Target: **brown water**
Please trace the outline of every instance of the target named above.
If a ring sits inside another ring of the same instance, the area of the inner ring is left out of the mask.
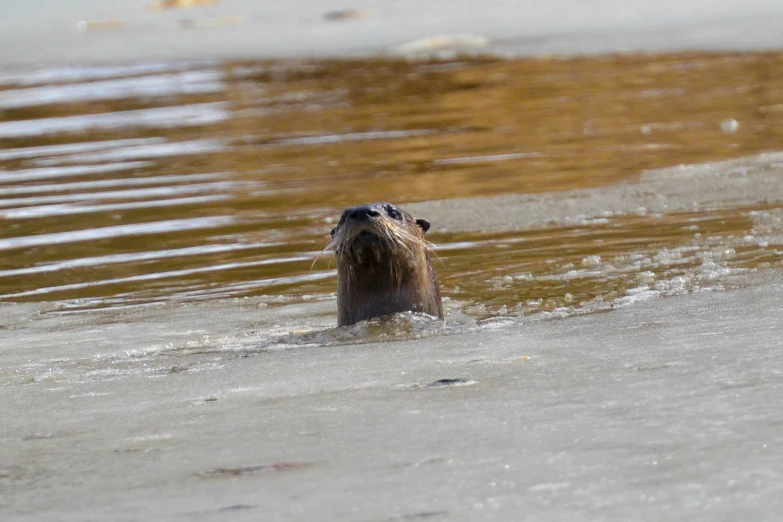
[[[67,310],[262,295],[271,303],[318,299],[333,293],[336,285],[328,252],[312,265],[335,218],[344,207],[369,200],[409,202],[518,193],[538,193],[605,186],[635,180],[644,169],[739,157],[779,149],[783,143],[783,54],[641,55],[597,58],[496,60],[487,58],[429,62],[375,60],[280,63],[179,64],[0,72],[0,243],[0,301],[58,301]],[[451,299],[450,309],[480,317],[547,310],[585,310],[647,291],[684,292],[713,285],[723,272],[781,266],[781,242],[761,236],[780,227],[780,204],[692,212],[614,216],[571,225],[492,234],[433,232],[444,295]]]

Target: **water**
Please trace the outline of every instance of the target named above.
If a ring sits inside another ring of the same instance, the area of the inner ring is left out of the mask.
[[[365,201],[423,202],[445,198],[473,198],[511,193],[558,194],[636,182],[644,169],[741,157],[778,148],[781,142],[783,86],[779,53],[684,55],[502,60],[483,58],[405,62],[398,60],[149,64],[120,67],[72,67],[32,70],[3,75],[0,91],[0,215],[8,224],[0,232],[0,302],[52,301],[69,311],[251,296],[284,297],[285,302],[317,302],[334,294],[335,276],[329,252],[319,255],[335,219],[344,207]],[[596,310],[644,291],[668,293],[723,286],[721,274],[781,266],[778,201],[759,197],[737,204],[615,212],[616,200],[588,217],[579,214],[551,223],[544,207],[530,224],[510,222],[486,228],[452,224],[460,206],[423,216],[432,220],[437,269],[452,310],[480,319],[557,311],[570,313]],[[758,222],[773,223],[763,234]]]
[[[782,80],[780,54],[687,54],[535,60],[367,61],[201,63],[32,69],[3,75],[0,97],[0,302],[0,510],[3,520],[84,519],[227,520],[359,520],[511,520],[523,511],[532,520],[773,520],[780,517],[780,302],[783,232]],[[431,221],[447,321],[408,314],[335,329],[333,259],[321,248],[343,207],[375,199],[392,199]]]
[[[782,464],[779,399],[783,341],[779,323],[783,277],[769,272],[754,284],[729,292],[707,292],[643,302],[602,313],[443,335],[419,336],[418,321],[412,321],[411,339],[379,337],[376,324],[366,324],[352,344],[345,337],[327,346],[312,344],[282,351],[258,346],[267,335],[286,336],[293,324],[319,325],[322,339],[334,321],[334,310],[314,304],[265,308],[261,297],[63,315],[38,313],[56,305],[26,304],[0,308],[0,343],[4,444],[0,448],[0,509],[5,520],[258,520],[345,520],[513,520],[523,511],[534,520],[778,520],[783,510],[779,492]]]

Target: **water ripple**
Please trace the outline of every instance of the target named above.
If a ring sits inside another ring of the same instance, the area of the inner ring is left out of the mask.
[[[119,99],[133,97],[156,97],[180,94],[196,94],[217,92],[225,88],[222,72],[215,70],[199,70],[151,76],[126,78],[67,85],[44,86],[31,88],[0,90],[0,109],[7,109],[54,104]]]
[[[226,150],[228,144],[227,140],[211,139],[199,139],[186,141],[166,143],[131,145],[123,147],[118,147],[103,151],[70,155],[36,160],[35,164],[44,166],[71,163],[114,161],[120,161],[137,159],[163,158],[186,155],[206,154]]]
[[[93,267],[114,264],[134,263],[174,258],[215,254],[247,250],[268,248],[282,245],[286,243],[275,243],[229,244],[221,245],[202,245],[191,247],[153,251],[88,257],[64,261],[54,262],[21,269],[5,270],[0,270],[0,277],[13,277],[21,275],[28,275],[80,268]]]
[[[132,146],[147,146],[166,142],[163,138],[156,137],[154,138],[136,138],[95,141],[28,147],[0,150],[0,160],[4,160],[34,158],[55,155],[78,153],[113,148]]]
[[[186,205],[196,205],[210,203],[232,199],[230,195],[211,195],[198,197],[178,198],[139,202],[96,205],[48,205],[7,210],[0,210],[0,217],[7,219],[29,219],[90,213],[111,212],[139,209],[147,209]]]
[[[49,67],[36,70],[12,73],[0,74],[0,85],[38,85],[48,83],[80,82],[120,77],[171,72],[196,67],[197,63],[180,62],[182,63],[145,63],[117,66],[75,66]]]
[[[26,181],[33,181],[43,179],[100,174],[145,168],[153,163],[142,161],[135,162],[125,162],[96,165],[80,165],[76,166],[43,168],[23,169],[12,171],[0,171],[0,182],[4,183]]]
[[[224,102],[215,102],[177,106],[103,113],[16,121],[0,122],[0,138],[13,138],[38,136],[48,134],[84,132],[90,130],[114,130],[124,128],[165,128],[206,125],[226,121],[229,117],[228,104]]]
[[[120,179],[66,183],[14,186],[0,187],[0,195],[32,194],[50,192],[68,192],[93,189],[129,186],[158,185],[174,184],[184,182],[205,181],[219,179],[223,174],[218,172],[213,174],[193,174]]]
[[[75,231],[64,232],[0,239],[0,250],[7,250],[40,246],[51,245],[120,237],[125,236],[155,234],[219,227],[229,225],[235,221],[231,216],[217,216],[211,217],[169,220],[156,222],[122,225]]]
[[[139,199],[172,196],[217,191],[226,191],[236,186],[231,182],[206,183],[185,185],[179,185],[141,189],[97,192],[32,197],[22,198],[0,199],[0,208],[19,208],[28,205],[33,205],[82,201],[113,199]]]
[[[25,297],[108,285],[182,277],[197,274],[223,271],[276,264],[289,263],[312,260],[312,255],[269,259],[249,262],[236,262],[178,270],[150,273],[133,276],[64,285],[53,287],[39,288],[28,291],[0,295],[0,298],[12,298]],[[335,272],[331,271],[312,273],[302,276],[275,278],[255,282],[257,285],[268,286],[289,284],[300,281],[310,281],[334,276]]]

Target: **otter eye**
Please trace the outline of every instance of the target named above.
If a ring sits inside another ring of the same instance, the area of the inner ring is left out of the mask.
[[[396,210],[395,209],[390,207],[387,211],[390,218],[391,217],[393,219],[399,219],[400,217],[400,213]]]

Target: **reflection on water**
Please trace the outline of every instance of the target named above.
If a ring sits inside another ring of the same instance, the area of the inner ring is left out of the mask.
[[[335,291],[334,271],[327,253],[313,264],[340,209],[362,201],[385,200],[400,202],[598,187],[635,180],[643,169],[737,157],[780,148],[783,137],[783,54],[695,54],[503,61],[492,59],[419,62],[377,60],[304,63],[148,64],[126,67],[62,68],[0,74],[0,220],[0,301],[61,301],[67,310],[253,295],[284,295],[288,301],[316,299]],[[444,293],[465,312],[478,317],[599,309],[608,304],[711,286],[724,272],[781,265],[781,209],[769,203],[752,207],[661,214],[613,216],[569,225],[494,234],[443,232],[433,234]]]

